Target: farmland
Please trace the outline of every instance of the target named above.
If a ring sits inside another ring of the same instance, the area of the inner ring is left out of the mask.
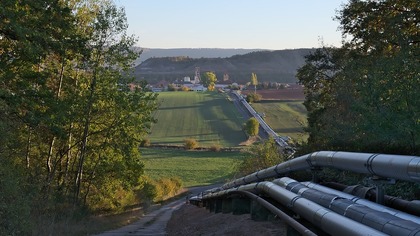
[[[241,128],[241,124],[246,121],[239,114],[234,106],[223,94],[207,92],[163,92],[159,94],[160,108],[153,116],[159,121],[153,125],[149,138],[152,144],[177,145],[182,146],[186,138],[194,138],[198,140],[200,146],[211,146],[216,144],[222,147],[235,147],[247,139]],[[148,148],[141,148],[142,154],[145,165],[145,173],[154,179],[178,176],[186,187],[222,182],[233,177],[236,165],[244,158],[244,154],[240,152],[224,152],[194,151]],[[264,93],[268,99],[251,105],[259,112],[266,114],[266,121],[279,135],[292,137],[294,139],[306,139],[306,136],[302,134],[303,130],[302,126],[306,121],[306,111],[301,100],[278,100],[279,93],[274,93],[270,90],[272,98],[268,98],[268,93]],[[280,95],[286,98],[299,97],[296,90],[288,95]],[[283,94],[289,91],[283,90]]]
[[[183,145],[185,139],[192,138],[197,140],[200,146],[208,146],[217,145],[223,147],[235,147],[248,138],[242,130],[242,123],[245,122],[233,106],[227,99],[225,95],[213,92],[163,92],[158,95],[160,107],[153,116],[157,119],[157,123],[153,125],[149,137],[150,141],[154,144],[177,145]]]
[[[289,136],[295,140],[307,140],[307,134],[303,132],[303,128],[306,124],[306,110],[303,104],[303,101],[283,101],[267,100],[252,104],[253,107],[257,112],[266,114],[264,119],[269,126],[280,136]]]
[[[302,129],[307,125],[307,121],[306,117],[307,111],[303,104],[304,98],[305,98],[302,86],[298,85],[291,85],[290,88],[276,90],[276,89],[257,90],[258,94],[262,95],[262,101],[252,104],[252,106],[258,113],[264,113],[266,117],[264,119],[269,126],[280,136],[289,136],[297,141],[302,140],[306,141],[308,135]],[[243,94],[248,94],[254,91],[251,90],[242,91]]]
[[[165,149],[143,148],[141,150],[144,163],[145,163],[145,173],[153,179],[158,179],[164,177],[179,177],[182,181],[184,186],[187,187],[212,184],[225,181],[232,178],[237,164],[243,158],[243,154],[239,152],[221,152],[199,151],[192,151]]]

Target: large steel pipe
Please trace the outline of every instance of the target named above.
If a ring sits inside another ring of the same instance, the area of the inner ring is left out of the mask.
[[[382,211],[378,211],[357,203],[355,203],[348,199],[340,197],[336,195],[322,192],[318,190],[311,189],[302,184],[301,183],[287,177],[275,180],[272,182],[282,187],[331,210],[337,213],[385,233],[391,235],[399,236],[404,235],[420,235],[420,225],[411,221],[405,220],[388,213]]]
[[[292,227],[293,228],[302,235],[309,236],[316,236],[316,234],[311,231],[307,228],[291,217],[273,205],[262,198],[250,192],[246,191],[232,191],[232,193],[239,193],[245,195],[251,199],[257,202],[276,215],[281,219],[286,222],[286,224]]]
[[[302,182],[302,184],[309,188],[321,191],[327,193],[337,195],[337,196],[351,200],[353,202],[366,206],[375,210],[388,213],[395,216],[403,219],[412,221],[418,224],[420,224],[420,218],[410,214],[388,207],[381,205],[365,199],[340,191],[330,188],[326,187],[322,185],[310,182]]]
[[[269,178],[281,177],[290,172],[317,167],[329,167],[344,170],[352,171],[357,173],[368,174],[376,176],[416,182],[420,182],[420,157],[416,156],[393,155],[345,152],[321,151],[298,157],[269,168],[261,170],[223,185],[222,188],[226,189],[238,186],[242,184],[246,184],[260,181]]]
[[[367,226],[340,215],[313,202],[270,182],[261,182],[253,184],[243,185],[237,188],[234,188],[211,193],[209,192],[203,196],[203,200],[225,196],[235,191],[261,191],[263,192],[281,204],[290,208],[290,209],[298,214],[327,233],[333,235],[340,235],[342,236],[347,235],[351,236],[358,235],[386,235],[386,234]]]

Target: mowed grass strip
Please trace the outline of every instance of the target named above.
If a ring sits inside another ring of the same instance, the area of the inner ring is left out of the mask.
[[[221,152],[199,151],[174,150],[168,149],[142,148],[141,151],[143,160],[145,164],[145,174],[154,179],[158,179],[164,177],[179,177],[182,181],[184,187],[188,187],[206,185],[217,183],[223,183],[231,179],[235,172],[235,169],[238,163],[244,158],[244,154],[240,152]]]
[[[197,140],[200,146],[207,147],[214,145],[218,145],[224,147],[233,147],[237,146],[247,138],[242,129],[243,118],[239,117],[235,107],[225,96],[216,92],[161,92],[158,97],[160,104],[159,108],[154,115],[158,122],[152,126],[151,133],[148,137],[152,143],[173,145],[183,145],[185,139],[192,138]]]
[[[306,125],[306,117],[307,111],[303,104],[303,101],[276,101],[272,100],[270,101],[262,101],[257,103],[253,103],[252,106],[257,112],[261,113],[265,113],[266,117],[264,119],[269,126],[280,136],[289,136],[295,140],[306,140],[308,136],[303,129]]]

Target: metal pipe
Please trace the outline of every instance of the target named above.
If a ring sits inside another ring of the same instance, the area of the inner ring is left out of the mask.
[[[375,188],[362,186],[363,185],[358,185],[348,186],[343,184],[328,182],[325,185],[325,186],[333,188],[355,196],[373,201],[376,199],[377,195]],[[420,216],[420,200],[414,200],[410,201],[395,197],[394,196],[384,195],[384,205],[393,208],[397,209],[416,216]]]
[[[378,154],[343,152],[323,151],[322,151],[304,155],[268,168],[256,172],[228,183],[222,186],[223,189],[227,189],[241,185],[260,181],[269,178],[279,177],[290,172],[317,167],[330,167],[338,169],[352,171],[357,173],[368,174],[381,177],[397,179],[415,182],[420,182],[420,157],[414,156]]]
[[[233,191],[249,191],[253,192],[258,191],[262,191],[284,206],[287,206],[304,218],[324,231],[332,235],[370,235],[368,236],[377,235],[387,235],[372,228],[338,214],[323,207],[307,199],[301,197],[281,187],[270,182],[258,182],[260,183],[249,184],[238,187],[211,193],[203,194],[203,200],[225,196],[226,195]]]
[[[281,219],[286,222],[286,224],[292,227],[298,232],[302,235],[315,236],[317,235],[311,231],[303,225],[270,203],[262,198],[252,193],[251,192],[238,190],[239,191],[233,191],[230,193],[237,193],[245,195],[249,198],[256,201]]]
[[[309,188],[321,191],[322,192],[336,195],[340,197],[348,199],[355,203],[357,203],[368,207],[378,211],[385,212],[400,218],[402,219],[409,220],[418,224],[420,224],[420,218],[392,208],[381,205],[365,199],[343,192],[330,188],[326,187],[322,185],[310,182],[302,182],[302,184]]]
[[[309,188],[297,181],[287,177],[282,177],[284,178],[274,180],[273,183],[277,184],[282,187],[323,206],[337,213],[387,234],[399,236],[402,235],[420,235],[420,224],[414,223],[414,222],[402,219],[396,216],[382,211],[378,211],[357,203],[355,203],[348,199],[342,198],[337,195],[321,192],[321,191]]]

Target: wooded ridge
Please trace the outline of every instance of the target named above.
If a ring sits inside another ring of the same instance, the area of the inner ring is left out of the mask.
[[[236,55],[224,58],[192,58],[187,56],[167,57],[161,57],[149,58],[134,68],[134,74],[137,79],[144,79],[151,83],[159,81],[163,79],[170,81],[188,76],[194,78],[195,68],[199,67],[201,72],[211,71],[215,72],[219,81],[223,80],[223,75],[227,73],[230,81],[241,83],[249,81],[251,73],[256,73],[261,81],[286,82],[296,82],[295,76],[297,69],[303,65],[305,61],[305,56],[314,51],[316,49],[288,49],[290,50],[262,51],[251,52],[243,55]]]

